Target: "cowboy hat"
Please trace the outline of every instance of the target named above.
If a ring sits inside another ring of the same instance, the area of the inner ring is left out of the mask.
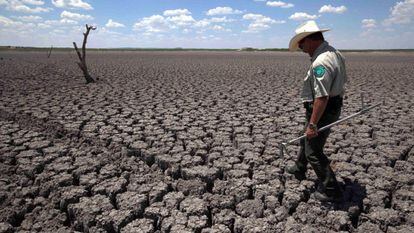
[[[299,48],[299,41],[311,34],[318,32],[325,32],[331,30],[329,29],[320,29],[316,23],[315,21],[311,20],[300,25],[295,31],[295,35],[290,41],[289,46],[289,50],[292,51],[297,51]]]

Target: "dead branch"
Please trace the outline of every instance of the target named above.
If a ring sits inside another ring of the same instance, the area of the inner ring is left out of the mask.
[[[53,48],[53,44],[49,50],[47,58],[50,58]]]
[[[86,48],[87,38],[89,34],[90,30],[95,30],[96,28],[97,27],[89,26],[86,23],[86,31],[84,34],[83,32],[84,38],[82,46],[82,54],[80,53],[78,48],[76,44],[76,42],[73,42],[74,47],[79,58],[80,62],[76,62],[82,71],[86,80],[86,84],[91,83],[95,82],[95,81],[89,74],[86,63]]]

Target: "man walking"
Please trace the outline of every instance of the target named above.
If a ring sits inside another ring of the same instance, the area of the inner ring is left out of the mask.
[[[339,119],[342,105],[342,98],[344,94],[344,85],[347,79],[343,55],[325,41],[322,33],[330,29],[319,29],[315,21],[309,21],[296,28],[295,35],[291,40],[289,46],[289,51],[296,51],[300,49],[311,57],[311,64],[304,81],[301,97],[306,111],[306,121],[305,130],[306,138],[300,141],[300,149],[298,158],[294,166],[288,168],[287,172],[294,174],[297,179],[301,180],[306,179],[305,173],[309,162],[318,177],[319,183],[318,188],[314,195],[315,198],[321,201],[340,201],[342,198],[342,191],[330,166],[330,162],[323,152],[324,145],[329,135],[330,131],[328,130],[318,133],[318,129]]]

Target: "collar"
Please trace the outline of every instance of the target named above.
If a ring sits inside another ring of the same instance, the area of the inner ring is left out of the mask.
[[[324,52],[329,45],[330,44],[326,41],[325,41],[320,45],[319,45],[317,49],[315,51],[311,59],[311,62],[314,62],[319,55]]]

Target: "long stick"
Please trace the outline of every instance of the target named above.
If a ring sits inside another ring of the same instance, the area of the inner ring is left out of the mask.
[[[382,104],[380,103],[378,103],[374,105],[363,109],[358,112],[344,118],[340,119],[337,121],[327,125],[323,127],[318,130],[318,133],[330,128],[356,116],[363,114],[368,111]],[[280,147],[281,157],[283,157],[283,150],[286,150],[287,152],[286,146],[300,140],[305,138],[306,136],[307,135],[303,135],[299,137],[291,140],[285,143],[281,143],[281,149]]]
[[[337,125],[342,122],[364,113],[371,109],[376,107],[380,105],[382,103],[378,103],[378,104],[365,108],[358,112],[344,118],[340,119],[337,121],[327,125],[323,127],[318,130],[318,133],[330,128],[336,125]],[[303,135],[299,137],[291,140],[290,141],[289,140],[287,144],[290,144],[296,141],[298,141],[306,137],[306,135]]]

